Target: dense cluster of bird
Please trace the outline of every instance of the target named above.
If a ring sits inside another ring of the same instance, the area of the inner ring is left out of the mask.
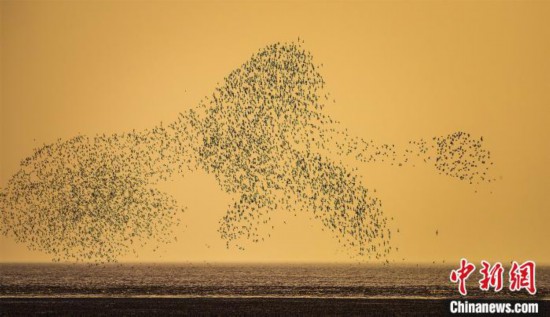
[[[10,179],[0,195],[2,233],[10,236],[34,249],[49,253],[58,260],[111,261],[152,241],[163,243],[173,240],[173,226],[183,208],[172,197],[154,188],[158,182],[201,169],[214,176],[223,190],[232,196],[232,202],[220,223],[219,232],[229,248],[233,243],[239,248],[243,248],[239,241],[261,242],[272,227],[270,223],[274,213],[282,211],[307,212],[325,226],[352,255],[378,259],[384,258],[390,251],[391,232],[380,201],[372,190],[365,188],[356,170],[345,165],[339,158],[351,155],[362,162],[385,161],[401,166],[416,157],[421,157],[447,175],[470,181],[487,180],[484,168],[489,165],[489,154],[481,146],[481,140],[475,140],[465,133],[456,133],[446,137],[411,142],[403,153],[391,145],[380,145],[352,136],[336,122],[322,112],[330,97],[324,90],[325,83],[311,54],[302,48],[300,42],[272,44],[260,50],[241,66],[230,73],[211,95],[201,101],[199,106],[179,115],[178,119],[165,126],[161,124],[149,130],[91,137],[80,136],[41,147],[30,157],[22,161],[20,170]]]
[[[173,198],[151,186],[172,173],[172,167],[165,163],[164,154],[168,149],[164,147],[165,130],[156,128],[149,131],[135,132],[105,136],[88,137],[80,136],[41,147],[31,156],[21,162],[21,168],[9,181],[0,198],[2,215],[2,233],[11,235],[18,241],[27,243],[30,248],[50,253],[54,260],[113,261],[119,256],[152,239],[162,242],[168,242],[173,238],[169,231],[173,223],[178,222],[178,213],[182,210]]]

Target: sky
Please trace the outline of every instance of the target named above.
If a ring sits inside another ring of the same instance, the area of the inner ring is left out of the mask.
[[[483,137],[495,164],[492,172],[497,182],[476,187],[441,175],[431,166],[397,168],[373,163],[357,165],[367,187],[375,188],[395,231],[392,244],[400,249],[389,257],[399,263],[457,263],[460,258],[506,262],[530,260],[550,264],[550,254],[544,244],[549,241],[550,201],[546,198],[550,183],[549,110],[550,90],[550,2],[414,2],[206,2],[125,2],[1,1],[0,33],[0,188],[18,170],[20,161],[33,153],[33,148],[80,134],[91,135],[143,129],[174,120],[179,113],[195,106],[230,72],[267,44],[304,39],[303,47],[313,54],[315,63],[324,64],[321,72],[336,102],[325,109],[354,135],[384,143],[405,144],[408,140],[446,135],[459,130]],[[166,262],[202,261],[237,262],[346,262],[351,260],[331,234],[321,230],[321,223],[301,214],[293,218],[284,210],[275,216],[276,228],[266,242],[249,246],[245,251],[228,249],[216,230],[231,198],[218,188],[212,175],[199,172],[184,179],[177,178],[159,186],[189,207],[175,231],[179,241],[162,247],[156,252],[146,247],[136,255],[125,256],[121,261]],[[0,262],[50,261],[48,255],[33,251],[7,237],[0,237]]]

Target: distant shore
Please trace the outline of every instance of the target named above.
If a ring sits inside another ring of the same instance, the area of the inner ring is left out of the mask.
[[[335,315],[356,316],[360,315],[379,316],[411,315],[426,316],[440,316],[449,314],[449,300],[435,299],[356,299],[282,298],[0,298],[0,315],[4,316],[39,315],[77,315],[81,316],[116,315],[148,316],[153,315],[261,315]],[[542,316],[550,311],[550,301],[541,301],[539,305],[539,314]]]

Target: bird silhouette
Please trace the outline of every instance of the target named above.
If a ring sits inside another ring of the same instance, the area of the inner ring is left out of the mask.
[[[186,209],[171,196],[155,188],[161,182],[201,170],[214,176],[220,188],[231,196],[231,202],[220,222],[219,233],[229,247],[244,248],[239,241],[262,242],[269,233],[273,214],[278,210],[307,213],[322,224],[353,257],[383,260],[390,252],[391,230],[376,191],[367,188],[357,170],[344,164],[341,159],[349,157],[365,163],[385,163],[395,167],[414,166],[420,162],[430,164],[441,174],[474,184],[493,181],[488,174],[491,163],[490,153],[481,146],[483,140],[462,132],[411,141],[403,148],[350,135],[342,125],[324,112],[324,107],[335,101],[326,90],[320,66],[314,63],[312,54],[304,49],[300,42],[275,43],[262,48],[247,61],[229,74],[196,107],[181,113],[173,122],[161,123],[146,130],[91,136],[80,135],[38,147],[32,155],[22,160],[19,169],[0,192],[1,232],[32,249],[50,254],[54,260],[96,261],[101,262],[116,261],[122,254],[135,253],[148,243],[157,245],[174,241],[174,228],[179,224],[179,214]]]

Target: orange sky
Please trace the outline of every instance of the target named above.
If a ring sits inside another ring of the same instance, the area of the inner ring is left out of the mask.
[[[399,251],[390,257],[399,262],[457,262],[460,257],[503,261],[532,259],[540,263],[550,263],[550,255],[545,244],[549,239],[550,203],[547,197],[550,179],[549,114],[550,90],[550,2],[449,2],[333,3],[329,2],[279,3],[234,2],[226,3],[150,2],[39,2],[1,1],[1,44],[0,187],[18,169],[20,160],[32,154],[35,147],[80,133],[88,135],[142,129],[175,119],[178,113],[196,105],[222,78],[267,43],[305,39],[304,47],[312,52],[317,63],[324,63],[322,74],[337,102],[326,109],[355,135],[391,144],[463,130],[483,137],[495,163],[496,183],[476,187],[439,175],[429,166],[399,169],[373,164],[358,165],[367,187],[375,187],[387,213],[401,232],[393,237]],[[208,174],[198,174],[161,185],[189,208],[178,231],[178,243],[162,247],[159,254],[144,248],[139,257],[127,256],[124,261],[346,261],[350,260],[330,234],[321,231],[321,225],[305,216],[287,218],[283,211],[269,240],[241,251],[227,250],[216,229],[230,199]],[[0,237],[0,261],[48,261],[48,256],[14,243],[10,238]]]

